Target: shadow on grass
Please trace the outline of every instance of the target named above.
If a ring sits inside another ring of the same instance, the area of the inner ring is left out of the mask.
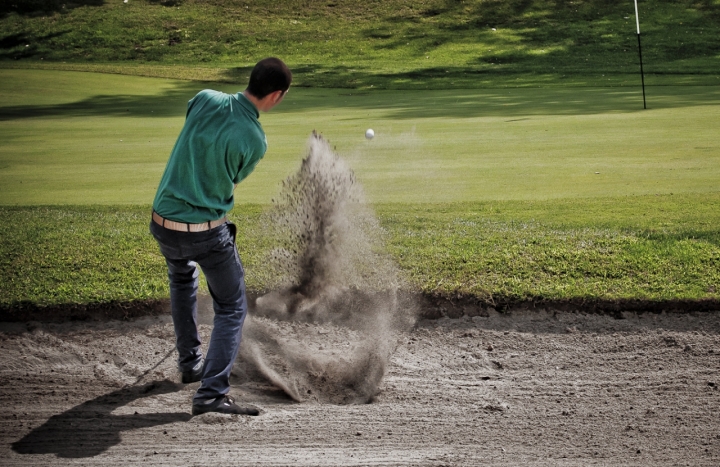
[[[642,111],[642,93],[640,88],[566,87],[553,86],[541,88],[518,88],[460,89],[441,91],[411,91],[331,90],[289,94],[285,104],[272,111],[278,113],[291,112],[329,107],[359,109],[386,110],[388,118],[403,119],[437,117],[467,118],[482,117],[515,117],[533,115],[585,115],[616,112],[633,112]],[[720,105],[720,87],[660,87],[647,89],[649,109],[693,107],[703,105]]]
[[[679,232],[663,232],[655,230],[643,230],[638,236],[656,243],[666,245],[686,241],[692,241],[703,242],[720,248],[720,230],[710,230],[706,231],[694,230],[690,231],[686,230]]]
[[[145,397],[176,392],[182,389],[182,385],[166,380],[148,383],[142,386],[131,386],[101,396],[74,407],[63,413],[53,416],[42,425],[34,429],[22,438],[12,444],[12,450],[20,454],[54,454],[61,458],[85,458],[98,456],[121,442],[120,432],[180,422],[187,422],[192,416],[188,413],[153,413],[126,415],[112,415],[113,411],[138,399]]]
[[[423,2],[377,2],[361,10],[352,2],[337,2],[308,9],[304,2],[274,2],[263,0],[252,3],[271,18],[306,17],[308,31],[295,33],[284,27],[268,26],[267,48],[303,61],[293,45],[307,39],[318,56],[331,55],[333,61],[361,63],[365,58],[352,53],[357,43],[375,51],[366,58],[377,58],[386,63],[396,57],[407,65],[419,58],[437,58],[448,64],[467,63],[484,73],[552,73],[553,69],[584,73],[638,73],[637,45],[632,11],[627,2],[612,2],[607,0],[557,1],[529,0],[493,0],[481,1],[435,0]],[[241,2],[210,2],[208,9],[199,2],[191,2],[180,11],[176,8],[183,0],[148,0],[141,27],[118,27],[114,33],[105,32],[100,40],[93,28],[77,28],[84,23],[127,21],[131,16],[116,15],[106,8],[90,8],[112,3],[101,0],[5,0],[0,3],[0,14],[38,15],[56,12],[63,13],[82,6],[88,15],[65,15],[75,21],[72,27],[62,21],[49,23],[35,22],[23,28],[24,34],[14,34],[0,41],[0,58],[17,59],[33,57],[49,60],[88,60],[93,61],[158,60],[173,56],[172,63],[227,62],[227,51],[218,44],[236,44],[240,50],[256,46],[254,34],[238,30],[231,14],[227,20],[212,15],[213,7],[243,8]],[[658,0],[642,6],[645,66],[648,73],[673,70],[688,73],[718,73],[718,42],[710,39],[717,36],[720,5],[716,0]],[[352,76],[313,70],[301,77],[306,86],[352,87],[366,80],[377,87],[383,75]],[[471,81],[474,75],[454,74],[433,76],[429,69],[396,77],[405,85],[430,86],[440,79],[449,86],[451,80]],[[162,48],[139,44],[152,35],[183,46]],[[192,44],[184,42],[174,24],[195,24]],[[343,26],[348,17],[356,18],[346,31],[342,26],[323,27],[328,20]],[[348,35],[338,45],[327,42],[332,34]],[[43,36],[48,33],[67,35],[63,40],[52,40],[53,36]],[[396,62],[390,61],[389,68],[396,68]]]
[[[64,13],[68,12],[76,8],[93,6],[94,7],[100,7],[105,4],[105,0],[4,0],[0,2],[0,18],[6,16],[11,13],[15,13],[25,16],[39,16],[48,15],[59,12]]]
[[[290,93],[283,104],[274,109],[273,113],[296,113],[327,108],[385,110],[388,118],[403,119],[438,117],[471,118],[476,117],[513,117],[531,115],[584,115],[614,112],[633,112],[642,110],[642,92],[636,88],[560,87],[555,86],[544,88],[459,89],[440,91],[393,91],[320,89],[296,90]],[[214,88],[229,92],[240,92],[245,86],[221,83],[179,82],[170,89],[154,95],[123,95],[101,94],[74,102],[52,105],[24,105],[0,107],[0,121],[4,121],[43,117],[85,117],[102,116],[155,117],[184,116],[188,100],[204,88]],[[703,105],[720,105],[720,87],[650,87],[647,92],[650,109],[687,107]],[[233,75],[247,73],[246,69],[234,69]],[[396,79],[404,73],[387,75],[387,79]],[[348,70],[338,69],[340,73],[352,73]]]
[[[49,33],[41,36],[34,36],[25,32],[16,33],[5,36],[0,39],[0,59],[14,59],[14,60],[33,57],[38,53],[36,45],[37,41],[48,41],[61,36],[67,31]],[[9,52],[19,46],[20,51]]]
[[[155,117],[183,116],[187,108],[187,103],[197,92],[208,87],[208,83],[190,82],[179,82],[172,88],[154,95],[115,95],[109,94],[97,95],[74,102],[52,105],[25,105],[0,107],[0,121],[4,121],[40,117],[85,117],[102,116]]]
[[[606,72],[616,72],[620,69],[637,71],[638,61],[634,16],[625,3],[596,0],[543,2],[532,0],[493,0],[469,2],[447,0],[443,2],[427,2],[409,14],[407,10],[382,18],[363,32],[365,37],[379,41],[378,49],[411,49],[419,55],[442,53],[442,47],[457,44],[483,44],[473,51],[471,61],[481,64],[504,65],[506,70],[548,70],[555,67],[584,66],[585,71],[602,69]],[[646,38],[643,54],[650,72],[656,64],[701,59],[705,63],[714,63],[719,49],[717,43],[693,32],[716,30],[720,11],[720,4],[711,0],[659,0],[642,6],[643,34]],[[691,65],[685,62],[681,66],[687,70]],[[694,67],[694,71],[703,71],[701,67]]]

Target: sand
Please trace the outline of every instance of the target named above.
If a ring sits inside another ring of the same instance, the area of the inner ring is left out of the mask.
[[[163,359],[172,348],[173,327],[166,315],[132,321],[108,321],[61,323],[8,323],[0,325],[0,399],[5,412],[0,419],[2,465],[244,465],[351,466],[384,465],[452,466],[461,465],[671,465],[716,466],[720,464],[720,313],[625,315],[624,319],[578,311],[512,310],[505,314],[489,313],[488,317],[424,320],[402,335],[372,403],[349,405],[317,402],[310,397],[300,404],[263,378],[234,377],[232,392],[241,402],[261,408],[260,417],[208,414],[190,417],[191,398],[198,384],[180,385],[173,358]],[[284,323],[289,329],[311,337],[313,341],[342,340],[346,330],[324,324]],[[202,315],[202,332],[208,336],[210,315]]]

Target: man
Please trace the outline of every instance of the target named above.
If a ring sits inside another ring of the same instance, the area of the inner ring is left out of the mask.
[[[228,394],[230,373],[239,348],[243,323],[247,312],[244,272],[235,244],[236,227],[225,217],[234,204],[234,187],[251,173],[268,148],[265,134],[258,120],[260,111],[267,112],[280,103],[288,90],[293,77],[287,66],[278,58],[267,58],[257,63],[252,71],[247,90],[232,95],[210,90],[202,91],[189,101],[185,124],[172,151],[154,200],[150,230],[157,241],[168,266],[172,315],[175,329],[179,371],[183,383],[202,382],[193,399],[192,415],[213,412],[252,415],[258,415],[257,409],[239,407]],[[197,301],[198,275],[197,264],[203,270],[213,302],[214,324],[206,356],[203,360],[197,325]]]

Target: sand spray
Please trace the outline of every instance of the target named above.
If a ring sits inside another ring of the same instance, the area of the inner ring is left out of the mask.
[[[401,292],[405,287],[398,269],[383,247],[382,230],[373,212],[365,202],[363,191],[352,170],[321,135],[314,132],[308,140],[307,154],[297,172],[286,180],[263,227],[278,245],[269,258],[275,279],[272,291],[258,298],[246,321],[240,355],[235,369],[245,374],[259,374],[295,400],[346,404],[371,402],[376,393],[400,334],[410,328],[415,320],[415,305]]]

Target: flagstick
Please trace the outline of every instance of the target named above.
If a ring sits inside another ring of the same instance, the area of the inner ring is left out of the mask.
[[[639,18],[638,11],[637,0],[634,0],[635,5],[637,30],[638,46],[640,63],[641,77],[643,97],[643,108],[646,109],[646,102],[644,80],[644,76],[642,59],[641,44],[640,33]]]

